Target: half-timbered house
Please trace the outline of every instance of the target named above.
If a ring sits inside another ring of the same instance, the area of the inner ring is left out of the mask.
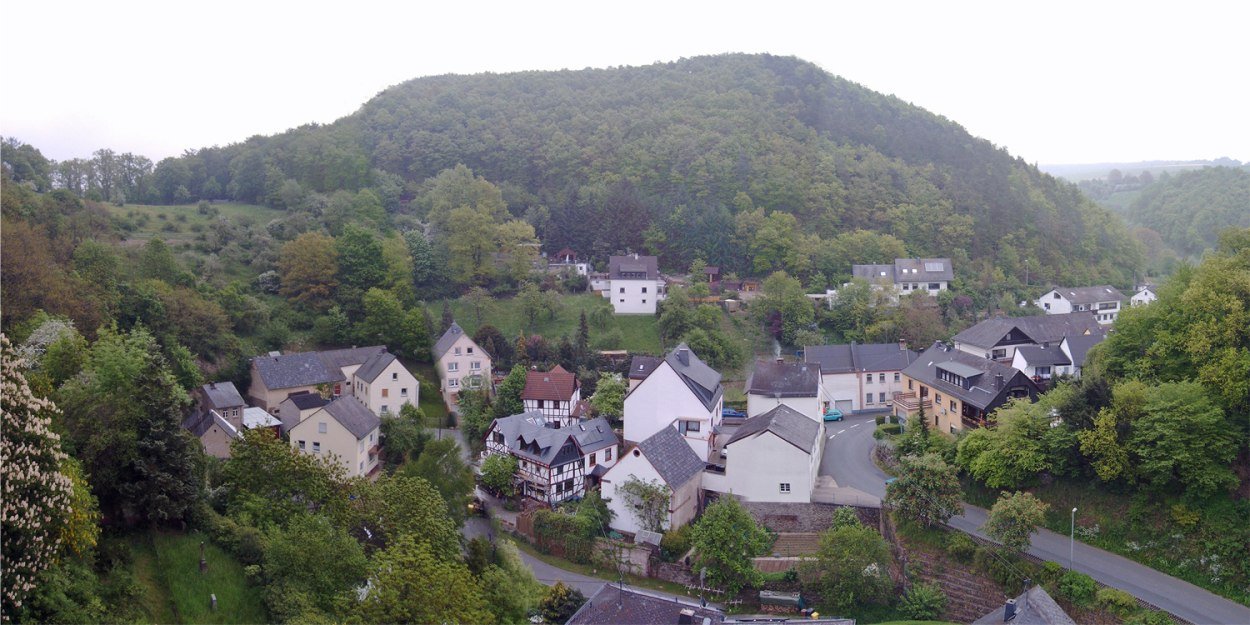
[[[602,417],[579,422],[563,427],[554,427],[542,413],[532,411],[494,420],[486,435],[484,454],[508,454],[517,458],[518,466],[515,478],[518,494],[551,505],[584,496],[589,482],[592,486],[619,458],[618,440],[609,423]]]

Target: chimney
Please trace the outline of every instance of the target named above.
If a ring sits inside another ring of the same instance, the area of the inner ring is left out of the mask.
[[[1005,603],[1004,612],[1004,622],[1008,622],[1014,619],[1016,615],[1016,603],[1015,599],[1007,599]]]
[[[900,351],[906,351],[907,349],[907,345],[905,340],[901,339],[898,342],[899,347]]]
[[[695,613],[691,608],[683,608],[679,613],[677,624],[680,625],[693,625]]]
[[[676,353],[677,359],[681,364],[685,366],[689,366],[689,349],[684,347],[678,349]]]
[[[1004,376],[1001,374],[995,374],[995,388],[999,390],[1003,389],[1004,383]]]

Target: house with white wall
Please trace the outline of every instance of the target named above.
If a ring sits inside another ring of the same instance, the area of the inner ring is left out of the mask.
[[[1033,302],[1035,305],[1052,315],[1087,311],[1094,314],[1098,322],[1104,325],[1112,324],[1117,317],[1126,298],[1118,289],[1108,285],[1070,288],[1057,287],[1049,291]]]
[[[541,412],[529,411],[493,421],[485,436],[485,455],[497,454],[514,456],[519,463],[515,479],[519,495],[551,505],[584,496],[588,487],[593,486],[619,459],[619,441],[606,419],[600,417],[556,428]]]
[[[681,343],[652,368],[649,374],[627,392],[624,402],[624,436],[627,443],[639,443],[665,428],[675,428],[699,459],[708,459],[715,444],[715,429],[721,424],[724,388],[721,384],[721,375],[701,360],[685,343]]]
[[[299,451],[339,462],[346,470],[348,476],[367,476],[379,468],[380,417],[358,400],[348,397],[339,397],[313,412],[289,431],[290,446]]]
[[[1092,313],[1087,311],[1062,314],[1052,314],[1021,317],[997,317],[985,320],[955,335],[952,340],[955,348],[971,355],[1007,363],[1011,362],[1018,347],[1028,345],[1047,347],[1061,343],[1065,337],[1092,336],[1105,336],[1106,331]]]
[[[757,361],[753,370],[746,383],[748,418],[764,414],[779,405],[786,405],[814,421],[822,421],[827,400],[821,386],[821,372],[818,364],[784,362],[780,361]]]
[[[618,462],[603,475],[601,485],[602,493],[614,515],[610,525],[614,530],[633,534],[643,529],[636,510],[630,503],[622,488],[632,480],[661,485],[669,492],[668,504],[661,523],[661,530],[675,529],[692,521],[700,508],[702,495],[702,476],[706,463],[698,457],[673,427],[662,427],[654,434],[623,452]]]
[[[915,258],[913,259],[897,259],[891,264],[852,265],[852,277],[866,281],[875,288],[890,291],[895,298],[917,292],[924,292],[936,297],[941,291],[948,290],[953,277],[953,267],[949,258]]]
[[[804,348],[804,362],[818,365],[826,399],[835,408],[846,414],[869,410],[890,410],[890,401],[895,393],[904,390],[900,372],[917,359],[918,354],[901,343],[851,344],[808,346]]]
[[[1064,375],[1071,375],[1073,371],[1071,357],[1064,351],[1062,343],[1046,347],[1036,346],[1021,346],[1016,349],[1011,364],[1013,368],[1023,372],[1035,382],[1041,386],[1047,385],[1052,378]]]
[[[1157,300],[1158,298],[1156,290],[1153,285],[1141,285],[1130,299],[1130,306],[1139,306],[1148,304]]]
[[[419,404],[419,385],[417,380],[399,361],[393,354],[382,352],[373,356],[362,364],[352,375],[354,396],[372,411],[380,416],[399,413],[403,405],[410,405],[416,408]]]
[[[575,374],[565,370],[561,365],[557,365],[549,371],[544,372],[535,370],[527,371],[526,384],[521,396],[525,412],[536,412],[542,414],[550,424],[560,427],[572,424],[579,419],[575,414],[575,408],[580,400],[580,385]]]
[[[472,340],[454,320],[451,325],[433,346],[432,352],[440,382],[440,393],[450,409],[456,410],[458,394],[462,390],[492,389],[492,357]]]
[[[715,479],[712,474],[705,475],[705,487],[713,490],[713,482],[721,485],[718,489],[749,501],[766,502],[809,502],[816,483],[823,451],[823,424],[783,404],[743,422],[725,445],[726,454],[724,479]]]
[[[665,283],[658,270],[658,259],[654,256],[640,256],[636,253],[626,256],[611,256],[609,260],[608,283],[608,295],[616,314],[655,314],[657,301],[664,298]]]

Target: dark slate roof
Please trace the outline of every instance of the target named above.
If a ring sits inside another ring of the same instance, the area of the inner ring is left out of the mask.
[[[848,345],[805,346],[804,351],[805,363],[818,363],[822,374],[829,374],[872,371],[895,371],[904,369],[916,359],[917,353],[902,346],[898,343],[860,344],[853,343]]]
[[[1058,345],[1053,345],[1046,347],[1028,345],[1018,347],[1017,350],[1029,365],[1034,366],[1039,366],[1070,365],[1071,362]]]
[[[1106,336],[1106,331],[1101,330],[1085,335],[1078,335],[1066,337],[1071,358],[1073,365],[1077,367],[1083,367],[1089,351],[1096,345],[1103,341]]]
[[[692,623],[700,625],[706,617],[713,623],[720,623],[724,618],[723,612],[714,608],[703,608],[693,601],[668,597],[638,589],[604,583],[568,621],[565,625],[676,625],[683,610],[690,610],[693,614]]]
[[[452,346],[459,337],[464,335],[464,331],[454,320],[451,325],[436,342],[432,349],[432,353],[435,361],[439,360]]]
[[[643,356],[639,355],[632,358],[629,370],[629,379],[641,380],[649,376],[654,369],[659,366],[663,359],[650,356]]]
[[[261,356],[253,359],[253,363],[266,387],[271,390],[344,381],[344,377],[338,368],[331,367],[314,352],[305,352],[273,356]]]
[[[654,256],[643,256],[630,255],[626,256],[609,256],[609,273],[610,279],[647,279],[654,280],[659,278],[658,259]],[[636,273],[644,273],[646,278],[626,277],[622,278],[622,274],[633,274]]]
[[[894,282],[894,265],[890,264],[872,264],[868,265],[852,265],[852,274],[853,278],[860,278],[875,283],[883,281]]]
[[[182,427],[188,430],[197,438],[202,437],[210,428],[215,423],[224,431],[229,438],[234,439],[239,437],[239,434],[235,427],[218,414],[215,410],[206,410],[206,411],[194,413],[183,422]]]
[[[917,259],[895,259],[895,282],[913,281],[919,282],[938,281],[950,281],[954,278],[952,264],[950,258],[921,258]]]
[[[1016,605],[1016,612],[1014,618],[1010,621],[1005,620],[1005,606],[1001,606],[977,620],[972,625],[989,625],[1009,622],[1013,625],[1075,625],[1075,623],[1041,586],[1033,586],[1015,599]]]
[[[202,392],[207,401],[208,407],[215,408],[219,408],[241,406],[245,405],[245,402],[239,393],[233,382],[227,381],[207,384],[202,386]]]
[[[723,394],[723,388],[721,384],[721,374],[699,359],[695,353],[683,342],[667,354],[664,360],[672,367],[679,376],[707,409],[712,409]]]
[[[577,387],[577,381],[576,376],[559,365],[557,365],[547,373],[533,370],[526,372],[526,384],[521,396],[522,399],[541,400],[570,401]]]
[[[382,352],[373,355],[367,360],[356,370],[355,375],[366,382],[371,383],[383,372],[383,370],[396,360],[395,356],[387,352]]]
[[[1123,301],[1127,298],[1117,289],[1109,285],[1100,285],[1096,286],[1067,288],[1063,287],[1056,287],[1052,289],[1072,303],[1077,304],[1093,304],[1101,302],[1118,301]]]
[[[331,401],[323,409],[334,418],[359,440],[380,426],[380,418],[354,397],[343,396]]]
[[[338,369],[348,366],[361,365],[377,354],[385,353],[388,349],[383,345],[374,345],[376,346],[357,347],[316,352],[328,366]]]
[[[560,458],[560,452],[571,439],[583,455],[616,445],[619,441],[607,420],[601,417],[558,428],[548,427],[546,418],[539,411],[531,411],[494,420],[487,436],[496,431],[503,435],[506,445],[511,453],[550,466],[560,464],[572,458]]]
[[[1058,344],[1063,338],[1104,331],[1091,311],[1074,312],[1074,313],[1020,317],[997,317],[985,320],[957,334],[953,341],[983,348],[989,348],[995,345],[1014,329],[1018,329],[1036,344],[1049,343]]]
[[[296,408],[300,410],[304,410],[322,407],[330,402],[317,393],[297,393],[288,395],[287,399],[292,401]]]
[[[704,470],[706,463],[700,459],[674,427],[663,427],[655,434],[638,444],[639,448],[664,481],[671,489],[676,490]]]
[[[918,359],[901,372],[910,378],[917,380],[941,393],[951,396],[983,410],[996,404],[1010,388],[1010,383],[1017,375],[1036,393],[1036,385],[1028,378],[1012,367],[993,360],[978,357],[938,342],[921,354]],[[964,388],[939,378],[936,370],[940,367],[969,379],[969,388]],[[1004,377],[1004,387],[1000,390],[995,388],[997,374]]]
[[[812,454],[819,442],[820,424],[783,404],[769,411],[746,420],[725,445],[730,445],[745,438],[751,437],[766,431],[770,432],[808,454]]]
[[[749,394],[762,395],[772,397],[815,397],[819,394],[820,367],[805,363],[794,363],[766,361],[757,361],[747,385]]]

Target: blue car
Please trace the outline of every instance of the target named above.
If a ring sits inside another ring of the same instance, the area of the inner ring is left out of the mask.
[[[722,408],[722,418],[745,418],[748,416],[745,412],[731,408]]]
[[[843,413],[839,410],[835,408],[830,408],[824,413],[823,418],[824,422],[842,421],[844,417]]]

